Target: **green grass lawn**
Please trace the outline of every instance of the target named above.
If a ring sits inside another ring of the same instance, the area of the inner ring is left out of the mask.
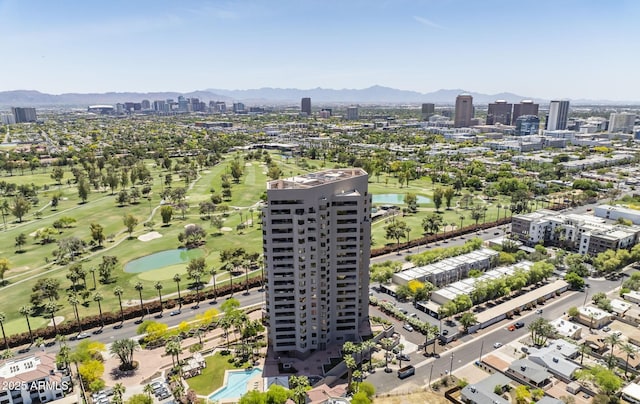
[[[263,163],[259,161],[244,161],[244,174],[238,183],[233,183],[231,200],[223,202],[232,208],[224,215],[224,226],[232,230],[220,232],[210,226],[208,219],[200,217],[198,203],[209,199],[212,191],[220,193],[222,176],[235,156],[230,154],[214,167],[208,167],[200,172],[200,178],[187,193],[188,210],[182,218],[182,212],[176,211],[169,225],[163,226],[158,208],[151,216],[151,211],[160,206],[160,195],[164,187],[164,171],[148,160],[147,164],[153,179],[151,201],[142,199],[137,203],[118,207],[110,190],[98,191],[93,189],[86,203],[80,203],[75,185],[67,185],[67,178],[73,178],[67,169],[62,185],[58,186],[49,176],[49,171],[36,170],[33,180],[49,189],[38,194],[38,204],[18,224],[13,216],[7,216],[7,231],[0,231],[0,256],[11,260],[10,270],[4,274],[8,284],[0,289],[0,307],[7,317],[5,328],[8,335],[26,330],[26,320],[17,312],[20,307],[29,303],[31,289],[39,278],[46,277],[59,279],[63,289],[60,294],[58,315],[64,316],[68,321],[74,318],[72,308],[67,302],[67,290],[71,284],[67,277],[68,265],[52,264],[54,250],[58,249],[57,240],[73,236],[88,242],[91,238],[89,227],[90,223],[100,223],[104,228],[104,234],[110,237],[104,243],[102,248],[87,252],[76,259],[85,269],[96,268],[104,255],[117,256],[120,265],[114,272],[115,281],[106,285],[98,284],[97,289],[103,296],[102,307],[104,311],[118,312],[118,301],[112,292],[117,285],[124,289],[123,302],[136,304],[139,293],[132,287],[139,281],[143,283],[143,299],[157,298],[155,282],[160,281],[163,285],[162,296],[177,292],[177,287],[172,278],[175,273],[184,274],[180,289],[185,292],[190,282],[186,277],[186,264],[174,265],[138,274],[124,273],[123,266],[130,260],[158,252],[181,247],[177,237],[188,223],[200,224],[208,233],[205,244],[200,247],[208,268],[220,268],[220,251],[228,248],[242,246],[249,252],[262,252],[262,232],[259,224],[260,210],[257,205],[268,181]],[[400,186],[395,178],[382,174],[379,183],[377,178],[370,178],[369,192],[373,194],[411,192],[431,198],[433,186],[428,178],[410,181],[409,186]],[[284,176],[296,175],[327,168],[321,160],[296,161],[293,157],[286,159],[274,152],[271,157],[280,167]],[[52,226],[53,222],[65,216],[74,217],[76,223],[56,236],[54,242],[42,246],[32,235],[40,228]],[[463,226],[473,224],[469,211],[455,205],[461,196],[455,196],[451,210],[442,209],[446,224],[458,227],[462,216]],[[431,203],[420,205],[417,213],[403,217],[411,229],[410,238],[419,238],[422,234],[421,220],[436,208]],[[372,225],[373,249],[396,242],[385,238],[385,223],[383,219]],[[495,220],[498,203],[506,203],[498,199],[487,203],[476,193],[474,203],[488,206],[486,220]],[[142,224],[148,220],[154,221],[153,230],[163,234],[161,238],[143,242],[136,238],[150,230]],[[125,214],[133,214],[139,221],[131,238],[127,235],[122,219]],[[90,298],[79,309],[81,316],[98,314],[97,304]],[[22,253],[15,253],[15,238],[21,233],[27,235],[27,243]],[[1,178],[6,181],[31,184],[26,170],[24,175]],[[48,205],[54,193],[62,194],[59,206],[55,209]],[[32,320],[33,329],[49,321],[40,316]],[[185,187],[184,182],[174,173],[173,187]],[[252,220],[254,225],[238,231],[237,225]],[[228,281],[228,275],[222,272],[217,278],[220,285]],[[87,277],[88,288],[94,287],[90,273]],[[39,219],[35,213],[39,209],[42,215]]]
[[[216,354],[205,358],[207,366],[199,376],[187,379],[188,385],[199,395],[208,395],[215,391],[223,385],[225,370],[239,369],[240,368],[233,365],[233,355],[227,355],[224,356],[217,352]],[[230,358],[232,362],[229,362]]]

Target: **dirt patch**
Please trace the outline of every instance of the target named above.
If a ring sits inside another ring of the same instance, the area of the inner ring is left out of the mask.
[[[408,394],[400,395],[394,395],[386,397],[375,397],[373,400],[373,404],[413,404],[423,402],[421,403],[438,404],[446,404],[450,403],[447,399],[440,395],[425,391]]]

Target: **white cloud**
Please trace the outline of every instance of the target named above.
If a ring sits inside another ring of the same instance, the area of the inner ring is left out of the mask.
[[[423,25],[430,27],[441,29],[443,29],[444,28],[440,25],[434,22],[423,17],[417,16],[413,16],[413,19]]]

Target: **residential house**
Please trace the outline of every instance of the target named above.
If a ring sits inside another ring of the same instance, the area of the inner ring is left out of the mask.
[[[527,359],[521,359],[512,362],[506,372],[507,374],[524,383],[532,385],[532,386],[542,388],[550,383],[552,375],[542,366]]]

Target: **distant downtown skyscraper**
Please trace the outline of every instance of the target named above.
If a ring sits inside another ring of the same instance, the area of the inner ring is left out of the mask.
[[[505,125],[511,125],[512,104],[504,100],[498,100],[494,103],[489,103],[488,108],[486,124],[491,125],[498,123]]]
[[[619,132],[628,133],[632,133],[635,124],[636,114],[634,113],[622,112],[620,113],[611,113],[609,120],[608,131],[612,133]]]
[[[473,97],[468,94],[462,94],[456,97],[454,127],[458,128],[463,127],[467,127],[471,126],[471,121],[474,116]]]
[[[368,325],[368,295],[371,225],[370,218],[371,196],[368,192],[368,174],[360,168],[328,170],[267,182],[267,204],[263,211],[263,247],[266,270],[266,318],[270,348],[275,352],[304,358],[316,350],[325,350],[329,345],[358,340],[361,328]]]
[[[423,103],[421,107],[421,115],[423,120],[427,120],[432,116],[435,114],[435,104],[433,103]]]
[[[36,109],[29,107],[13,107],[11,109],[16,123],[23,123],[36,122],[37,120]]]
[[[546,130],[565,130],[567,127],[569,108],[569,100],[556,101],[558,100],[550,101],[549,112],[545,126]]]
[[[307,97],[301,99],[301,112],[302,114],[306,114],[307,116],[311,116],[311,98]]]
[[[515,125],[517,119],[521,116],[527,115],[531,115],[538,116],[539,110],[539,104],[534,103],[532,100],[523,100],[518,104],[514,104],[513,107],[512,119],[511,120],[513,125]]]

